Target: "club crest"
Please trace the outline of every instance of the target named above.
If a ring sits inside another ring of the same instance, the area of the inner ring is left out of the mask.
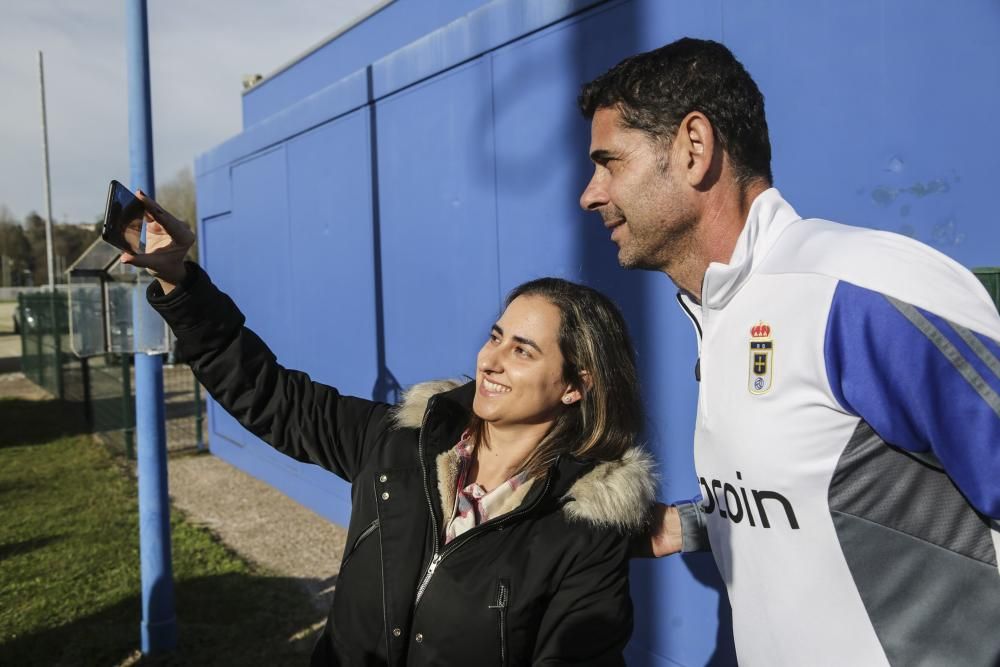
[[[773,386],[774,346],[770,326],[763,322],[759,322],[750,328],[749,378],[748,387],[751,394],[757,395],[767,393]]]

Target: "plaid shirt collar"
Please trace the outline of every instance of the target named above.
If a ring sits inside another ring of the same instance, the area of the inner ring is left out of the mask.
[[[517,488],[524,484],[528,477],[525,472],[514,475],[488,493],[477,483],[466,483],[469,470],[473,461],[475,446],[470,437],[469,432],[465,430],[455,448],[459,460],[457,480],[456,500],[451,519],[445,531],[445,544],[466,531],[497,516],[497,511]]]

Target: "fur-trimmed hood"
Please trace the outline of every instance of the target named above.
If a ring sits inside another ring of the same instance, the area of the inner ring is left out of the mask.
[[[564,514],[569,520],[583,521],[602,528],[615,528],[627,533],[636,533],[646,526],[649,510],[655,499],[656,484],[655,463],[649,453],[641,447],[632,447],[619,460],[601,462],[578,478],[562,496]],[[455,389],[465,383],[457,380],[441,380],[417,384],[406,391],[401,402],[395,408],[393,418],[396,425],[402,428],[420,428],[429,401],[432,396]],[[438,488],[442,505],[446,512],[454,505],[458,471],[458,456],[452,447],[437,455]],[[507,500],[501,510],[502,514],[517,509],[534,484],[532,479],[518,488]]]

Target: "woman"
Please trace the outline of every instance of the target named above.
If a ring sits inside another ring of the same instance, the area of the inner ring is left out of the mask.
[[[352,510],[346,549],[327,626],[312,656],[315,665],[623,664],[621,652],[632,631],[632,611],[628,588],[628,536],[640,530],[654,494],[649,458],[634,446],[641,420],[633,353],[621,314],[606,297],[586,287],[549,277],[516,287],[478,356],[474,383],[432,383],[413,387],[399,407],[340,395],[335,389],[311,381],[306,374],[282,368],[262,341],[243,325],[244,317],[198,266],[182,261],[194,238],[187,226],[139,193],[147,209],[147,253],[123,256],[123,261],[148,268],[157,276],[148,297],[176,333],[179,353],[215,399],[248,429],[288,456],[319,465],[352,483]]]

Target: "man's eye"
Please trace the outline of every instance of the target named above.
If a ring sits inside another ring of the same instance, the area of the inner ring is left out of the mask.
[[[500,338],[497,334],[493,333],[491,333],[489,337],[489,341],[495,344],[499,343],[500,342]]]
[[[531,358],[531,352],[526,348],[518,345],[515,349],[515,354],[521,357],[527,358]]]

